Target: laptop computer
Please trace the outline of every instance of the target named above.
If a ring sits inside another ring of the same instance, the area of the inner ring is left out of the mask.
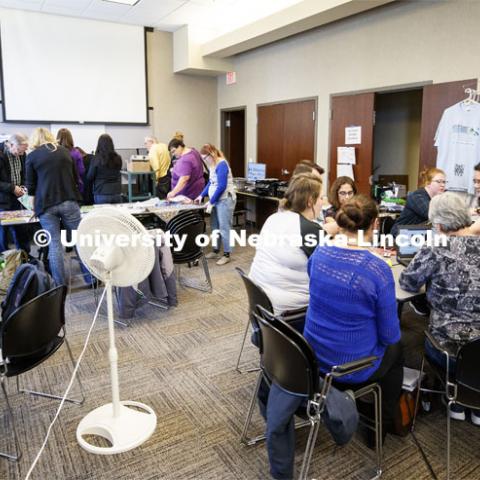
[[[397,260],[400,265],[408,266],[411,261],[415,256],[417,252],[421,249],[421,246],[413,245],[406,240],[415,235],[422,235],[426,236],[427,232],[431,230],[431,226],[423,225],[402,225],[398,227],[398,232],[397,239],[401,235],[402,240],[401,245],[397,245]]]

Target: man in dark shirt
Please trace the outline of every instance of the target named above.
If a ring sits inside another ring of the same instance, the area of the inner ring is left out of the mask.
[[[25,153],[28,147],[28,137],[20,133],[17,133],[10,136],[8,140],[0,144],[0,211],[20,210],[23,208],[18,199],[25,193],[22,187],[25,177]],[[28,227],[23,225],[7,227],[0,226],[0,253],[8,249],[8,231],[9,229],[17,248],[30,252],[28,233]]]

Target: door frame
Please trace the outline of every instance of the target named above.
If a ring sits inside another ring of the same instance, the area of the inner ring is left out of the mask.
[[[349,91],[331,93],[329,96],[329,119],[328,142],[328,157],[330,160],[331,146],[331,131],[332,109],[332,99],[335,97],[360,94],[369,93],[379,94],[392,93],[398,93],[404,91],[419,89],[423,89],[425,86],[434,84],[434,80],[427,80],[423,81],[415,82],[404,84],[400,84],[381,87]],[[327,180],[327,192],[331,186],[328,181],[330,174],[330,161],[328,161],[327,170],[325,173],[325,177]]]
[[[315,125],[314,132],[314,158],[311,160],[316,164],[317,150],[318,126],[318,96],[310,96],[308,97],[304,97],[285,100],[269,102],[261,103],[256,104],[256,155],[255,162],[258,158],[258,108],[265,106],[278,105],[291,103],[295,103],[314,100]]]
[[[237,111],[244,111],[244,175],[246,178],[248,165],[247,158],[247,105],[241,105],[243,106],[225,108],[221,108],[219,112],[220,114],[219,122],[220,126],[220,148],[223,152],[225,139],[225,134],[224,127],[222,123],[223,114],[228,112]]]

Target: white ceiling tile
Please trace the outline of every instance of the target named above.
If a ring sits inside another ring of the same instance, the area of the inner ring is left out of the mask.
[[[173,12],[178,8],[185,4],[185,0],[142,0],[141,2],[125,14],[123,18],[127,21],[132,22],[137,22],[143,25],[153,25],[159,19]]]
[[[44,0],[0,0],[0,7],[12,8],[16,9],[35,10],[40,10],[41,5]]]

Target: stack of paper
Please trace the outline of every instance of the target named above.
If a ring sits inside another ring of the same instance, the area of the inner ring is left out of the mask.
[[[414,391],[418,384],[420,372],[419,370],[413,369],[406,367],[404,367],[403,384],[402,388],[407,391],[412,392]]]

